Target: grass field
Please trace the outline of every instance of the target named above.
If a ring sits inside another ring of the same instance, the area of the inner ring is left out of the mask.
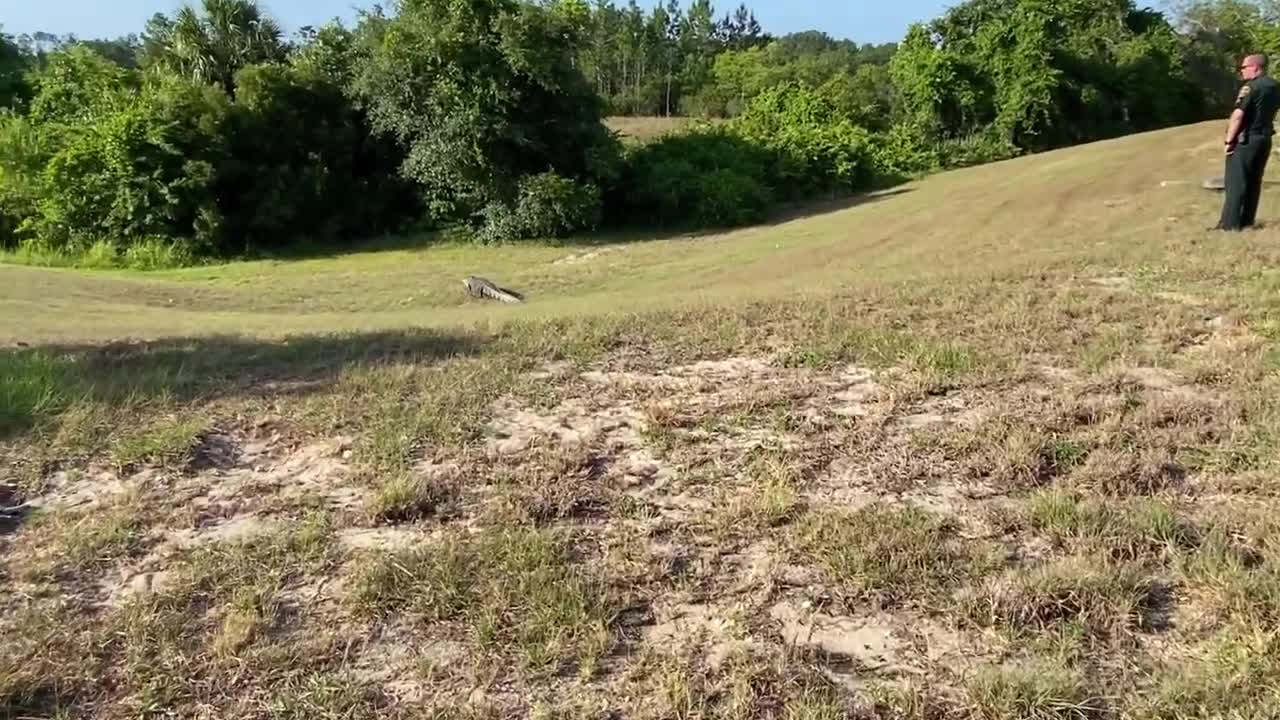
[[[725,233],[501,247],[432,246],[139,274],[0,266],[0,418],[5,470],[0,507],[29,503],[0,524],[0,717],[387,718],[1146,718],[1273,717],[1280,704],[1280,373],[1280,205],[1268,187],[1260,215],[1271,226],[1230,236],[1210,232],[1222,197],[1197,186],[1222,170],[1216,123],[1141,135],[933,177],[870,196],[795,212],[766,226]],[[524,305],[469,300],[460,281],[474,273],[525,293]]]
[[[608,118],[606,124],[621,136],[624,141],[645,141],[654,139],[687,126],[693,121],[687,117],[637,116],[618,116]]]

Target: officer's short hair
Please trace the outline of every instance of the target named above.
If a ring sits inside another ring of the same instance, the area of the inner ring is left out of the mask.
[[[1268,58],[1266,54],[1260,53],[1259,53],[1246,56],[1244,64],[1248,65],[1250,64],[1255,65],[1262,70],[1266,70],[1268,65]]]

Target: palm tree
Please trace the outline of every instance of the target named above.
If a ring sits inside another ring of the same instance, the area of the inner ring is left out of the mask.
[[[173,19],[158,13],[148,22],[144,42],[145,64],[179,74],[195,81],[219,84],[229,94],[234,94],[234,76],[239,69],[249,64],[284,59],[286,52],[279,24],[264,16],[254,0],[201,0],[201,12],[189,5],[182,7]]]

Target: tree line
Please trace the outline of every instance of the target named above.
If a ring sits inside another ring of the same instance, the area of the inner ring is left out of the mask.
[[[710,0],[662,1],[650,8],[599,0],[399,0],[389,13],[378,7],[362,12],[352,28],[335,21],[288,36],[253,0],[202,0],[171,15],[155,15],[135,36],[89,40],[48,35],[0,36],[0,244],[38,256],[151,266],[274,250],[309,242],[349,242],[381,233],[449,227],[486,242],[557,236],[608,226],[708,227],[756,222],[777,204],[874,188],[922,173],[1204,119],[1222,113],[1235,93],[1235,62],[1244,52],[1280,50],[1280,16],[1270,2],[1195,0],[1166,15],[1125,0],[968,0],[889,45],[862,45],[817,31],[771,36],[744,3],[721,13]],[[618,113],[719,118],[644,144],[623,143],[602,121]]]

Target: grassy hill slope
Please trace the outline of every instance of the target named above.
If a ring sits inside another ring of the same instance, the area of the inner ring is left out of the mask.
[[[633,243],[498,247],[446,247],[366,253],[297,262],[258,262],[143,275],[121,275],[0,267],[0,281],[7,290],[0,303],[0,340],[36,342],[52,339],[103,340],[120,337],[219,332],[268,333],[449,325],[493,318],[562,316],[625,309],[682,306],[693,300],[736,301],[902,283],[951,283],[979,278],[1106,273],[1122,267],[1186,267],[1206,276],[1235,269],[1212,244],[1197,244],[1216,220],[1220,196],[1197,189],[1202,178],[1222,172],[1212,123],[1107,142],[936,176],[849,203],[765,226],[723,233]],[[532,302],[520,308],[497,308],[469,302],[459,283],[474,272],[527,292]]]
[[[1220,169],[1219,126],[1206,123],[935,176],[849,205],[736,232],[618,244],[393,250],[287,263],[249,263],[142,275],[0,267],[0,452],[0,717],[209,717],[1067,718],[1269,717],[1280,699],[1280,506],[1274,478],[1280,457],[1280,206],[1268,187],[1259,215],[1270,227],[1230,236],[1210,232],[1222,197],[1197,186]],[[469,301],[458,281],[474,272],[527,293],[524,306]]]

